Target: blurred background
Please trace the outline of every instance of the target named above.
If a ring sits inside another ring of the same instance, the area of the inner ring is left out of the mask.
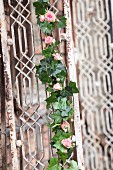
[[[5,11],[5,22],[7,26],[5,30],[7,34],[9,61],[9,70],[5,68],[4,61],[6,60],[3,54],[4,48],[0,43],[0,170],[12,170],[15,163],[11,153],[11,148],[14,144],[11,139],[10,133],[11,129],[15,135],[16,142],[15,154],[17,151],[17,158],[19,170],[38,170],[46,169],[50,156],[55,156],[55,151],[51,150],[50,141],[52,135],[46,124],[50,113],[46,109],[46,105],[45,100],[47,96],[44,85],[42,85],[35,73],[35,65],[39,63],[42,58],[41,52],[45,45],[44,42],[44,35],[41,33],[36,21],[35,10],[32,4],[33,0],[4,0],[3,4]],[[72,30],[69,34],[73,36],[73,54],[76,78],[79,91],[79,99],[80,121],[82,129],[82,137],[84,161],[85,170],[113,170],[113,30],[112,26],[113,16],[113,0],[70,0],[68,8],[71,13],[71,22]],[[68,51],[67,48],[67,42],[65,38],[66,34],[66,30],[54,30],[54,36],[62,40],[62,43],[60,49],[64,58],[64,62],[69,69]],[[58,12],[58,16],[64,15],[66,2],[65,0],[50,0],[50,9],[55,12]],[[12,106],[14,111],[13,118],[10,118],[9,113],[9,105]],[[74,159],[82,162],[77,155],[77,149],[74,150]],[[72,121],[71,123],[72,130],[76,131]],[[8,70],[9,77],[5,74]],[[66,80],[70,80],[68,76]],[[0,5],[3,3],[0,0]]]

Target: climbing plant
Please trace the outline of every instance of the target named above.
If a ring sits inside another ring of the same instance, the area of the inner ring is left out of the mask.
[[[45,36],[45,41],[46,47],[42,50],[42,54],[44,57],[40,62],[40,64],[36,66],[36,73],[41,81],[42,81],[42,83],[46,85],[46,90],[49,94],[49,96],[46,100],[47,107],[51,112],[51,117],[52,121],[50,121],[48,125],[51,129],[54,135],[52,139],[51,140],[51,146],[57,150],[57,157],[49,159],[49,164],[47,168],[47,170],[78,170],[77,162],[73,160],[73,156],[72,155],[74,147],[76,147],[75,141],[75,137],[71,131],[70,128],[69,119],[73,116],[74,112],[71,101],[69,99],[70,96],[73,96],[74,93],[78,93],[78,89],[75,82],[70,81],[68,85],[65,85],[66,80],[67,72],[66,66],[63,63],[63,58],[61,52],[60,54],[59,46],[61,42],[53,37],[53,32],[56,27],[59,29],[60,28],[65,28],[67,20],[64,16],[60,17],[56,16],[58,15],[53,12],[55,11],[49,11],[50,7],[49,2],[49,0],[37,0],[37,1],[33,3],[35,10],[37,21],[38,26],[39,25],[40,29]]]

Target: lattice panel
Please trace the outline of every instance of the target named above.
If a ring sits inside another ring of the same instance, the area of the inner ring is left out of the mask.
[[[79,63],[79,82],[81,105],[81,115],[83,122],[84,148],[85,160],[85,169],[90,170],[113,170],[113,80],[113,52],[112,54],[113,47],[111,33],[111,8],[109,0],[73,0],[73,10],[74,24],[76,40],[76,49],[77,53],[75,57],[78,55]]]
[[[17,147],[18,147],[20,161],[19,162],[20,166],[19,167],[20,169],[31,170],[35,169],[38,170],[46,169],[48,162],[49,158],[56,154],[54,153],[57,151],[51,150],[50,143],[51,134],[46,124],[47,120],[47,117],[50,118],[47,112],[44,100],[46,99],[45,86],[43,86],[36,76],[35,73],[35,65],[39,63],[39,62],[42,57],[40,54],[42,49],[45,45],[43,41],[43,35],[41,35],[40,31],[36,23],[32,1],[28,0],[20,1],[22,0],[8,0],[10,16],[9,20],[11,28],[10,32],[11,36],[9,40],[11,41],[12,47],[10,47],[11,63],[12,78],[14,95],[14,100],[16,116],[16,126],[18,126],[20,130],[20,137],[17,137]],[[72,27],[70,27],[71,23],[70,6],[69,0],[61,1],[63,0],[57,0],[53,1],[51,0],[49,4],[50,6],[50,10],[59,15],[62,15],[64,11],[66,17],[68,18],[68,22],[66,30],[62,29],[57,30],[53,33],[55,37],[59,38],[62,42],[61,47],[61,51],[64,56],[64,64],[67,64],[69,72],[69,77],[71,81],[76,81],[76,72],[74,63],[73,52]],[[77,144],[77,157],[78,163],[80,169],[84,170],[83,164],[82,141],[81,134],[80,119],[78,99],[78,94],[73,97],[75,113],[74,121],[75,119],[75,130],[77,138],[76,142]],[[67,43],[67,54],[66,51],[66,41]],[[69,62],[69,64],[66,63]]]
[[[31,12],[32,2],[28,0],[22,1],[8,1],[11,13],[10,12],[11,31],[13,46],[14,64],[15,73],[14,82],[13,87],[14,85],[15,97],[14,95],[18,108],[19,106],[19,113],[20,115],[18,121],[20,120],[20,124],[21,124],[20,128],[21,144],[20,141],[17,141],[17,144],[22,145],[22,155],[21,155],[23,163],[20,164],[20,169],[32,170],[33,169],[44,169],[48,161],[49,157],[49,133],[48,129],[46,125],[46,109],[44,101],[46,97],[45,91],[45,87],[41,85],[41,84],[35,74],[36,74],[35,68],[35,64],[38,64],[41,50],[41,45],[40,34],[38,27],[34,29],[36,29],[38,35],[37,40],[40,47],[36,47],[39,48],[36,56],[34,58],[35,51],[35,44],[33,36],[34,31],[31,20],[32,17]],[[36,17],[33,15],[34,19]]]

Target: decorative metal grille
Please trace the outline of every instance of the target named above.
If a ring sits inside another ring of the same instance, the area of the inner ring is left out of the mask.
[[[79,67],[79,86],[80,92],[81,110],[81,114],[83,126],[84,143],[85,165],[85,169],[90,170],[113,170],[113,81],[112,83],[113,77],[113,51],[112,36],[111,13],[111,4],[110,0],[73,0],[73,6],[72,4],[73,9],[74,25],[76,40],[76,52],[78,56],[79,64],[78,69]]]
[[[4,35],[3,30],[5,30],[5,42],[2,36],[2,41],[3,54],[8,56],[8,57],[3,59],[6,60],[6,64],[8,68],[6,67],[10,81],[6,84],[10,85],[7,93],[11,94],[11,100],[7,108],[10,109],[10,121],[9,121],[11,145],[12,161],[12,170],[23,169],[29,170],[36,169],[40,169],[38,170],[46,169],[48,162],[49,158],[55,154],[54,150],[52,151],[50,146],[50,142],[51,134],[46,124],[47,120],[46,120],[49,115],[47,112],[44,101],[46,97],[45,88],[38,79],[35,74],[35,64],[37,64],[42,57],[41,55],[41,49],[44,45],[43,40],[40,38],[44,36],[42,36],[39,29],[36,25],[35,17],[34,13],[34,9],[32,5],[32,1],[28,0],[20,1],[22,0],[8,0],[7,6],[9,14],[9,17],[7,17],[7,28],[2,25],[1,34]],[[62,42],[61,48],[61,52],[65,54],[65,63],[70,63],[68,64],[69,70],[69,79],[75,81],[76,81],[76,72],[74,63],[73,52],[72,27],[70,27],[71,23],[70,2],[69,0],[61,1],[63,0],[56,0],[54,1],[50,1],[50,9],[57,13],[64,12],[68,20],[66,31],[62,29],[57,30],[56,34]],[[75,115],[74,119],[75,121],[75,130],[77,138],[76,142],[77,144],[77,157],[79,169],[84,169],[83,164],[83,156],[82,145],[81,130],[79,108],[78,99],[78,95],[75,95],[73,99],[74,103]],[[6,25],[5,21],[4,8],[0,14],[2,17],[3,15],[2,22]],[[2,0],[1,6],[2,3],[1,10],[4,5],[3,0]],[[65,50],[66,46],[67,41],[67,54]],[[8,36],[7,38],[6,31],[8,31]],[[9,52],[11,57],[9,59]],[[72,74],[74,70],[75,74]],[[16,155],[18,150],[18,156]],[[6,48],[8,50],[5,52]],[[12,95],[12,91],[14,92]]]
[[[22,154],[23,162],[21,165],[20,169],[22,168],[31,170],[34,169],[44,169],[49,157],[46,152],[50,153],[49,152],[49,140],[48,129],[46,125],[45,124],[46,120],[46,116],[45,103],[43,102],[46,98],[45,89],[41,84],[38,79],[35,75],[35,64],[38,64],[38,60],[36,56],[34,59],[34,53],[35,55],[34,49],[33,28],[32,24],[30,20],[31,13],[31,9],[32,2],[27,0],[23,1],[10,1],[11,0],[8,1],[11,13],[10,12],[11,26],[11,30],[13,45],[13,51],[15,63],[15,78],[14,84],[15,98],[20,110],[19,111],[20,116],[19,116],[21,127],[20,126],[20,131],[21,141],[18,140],[17,143],[21,142],[22,148]],[[37,29],[37,33],[40,35],[38,28]],[[40,38],[41,37],[38,37],[38,42]],[[47,145],[45,148],[45,144]],[[47,134],[44,133],[46,132]]]

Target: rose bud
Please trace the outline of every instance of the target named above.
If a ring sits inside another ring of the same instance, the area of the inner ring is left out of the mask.
[[[56,83],[53,87],[54,90],[62,90],[62,85],[61,87],[60,83]]]
[[[63,121],[62,125],[61,123],[61,128],[66,132],[70,130],[70,125],[67,121]]]
[[[62,60],[63,58],[59,55],[61,54],[55,53],[57,54],[53,54],[55,60]]]
[[[45,18],[45,16],[44,15],[40,15],[39,18],[40,18],[40,22],[44,22]]]
[[[71,148],[71,146],[72,142],[70,138],[66,139],[63,139],[61,142],[63,146],[67,148]]]
[[[47,44],[51,44],[53,40],[53,37],[49,36],[45,37],[45,43]]]

